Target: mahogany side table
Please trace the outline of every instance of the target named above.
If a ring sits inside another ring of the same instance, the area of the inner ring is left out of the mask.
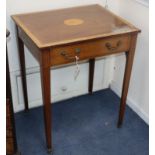
[[[89,60],[89,87],[88,89],[89,93],[92,93],[93,85],[93,80],[95,61],[95,57],[101,57],[118,53],[125,52],[126,56],[126,64],[122,92],[119,115],[118,124],[118,128],[122,125],[126,102],[130,78],[136,45],[137,35],[140,31],[139,29],[134,26],[123,19],[117,16],[108,10],[98,5],[90,5],[84,6],[57,10],[51,10],[47,11],[23,14],[13,15],[12,17],[16,25],[17,29],[17,36],[20,60],[23,87],[25,107],[28,111],[28,102],[26,80],[25,65],[24,48],[24,44],[26,45],[34,57],[36,58],[40,65],[41,77],[43,100],[44,108],[45,128],[47,147],[50,152],[52,148],[51,135],[52,128],[51,127],[51,106],[50,79],[50,68],[53,66],[64,65],[75,61],[75,56],[79,57],[79,60]]]

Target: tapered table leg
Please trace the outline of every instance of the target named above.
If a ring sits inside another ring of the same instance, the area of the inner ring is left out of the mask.
[[[17,35],[18,49],[20,64],[21,74],[22,84],[23,94],[24,100],[25,110],[28,110],[29,109],[28,102],[27,87],[26,77],[25,62],[24,46],[24,44],[18,35],[18,29],[17,31]]]
[[[93,91],[93,87],[94,75],[95,61],[95,59],[90,59],[89,62],[89,78],[88,91],[91,95]]]
[[[128,91],[129,85],[131,74],[133,62],[135,50],[137,37],[137,34],[134,34],[133,36],[132,34],[130,49],[127,53],[126,51],[126,63],[124,76],[123,85],[121,99],[119,114],[118,125],[118,127],[122,127],[121,126],[123,122],[124,114],[125,112],[126,102]]]
[[[46,140],[48,151],[49,152],[53,151],[52,150],[51,133],[51,105],[50,101],[51,103],[50,90],[50,67],[45,67],[47,68],[41,67],[41,77],[42,89],[43,105],[44,103],[43,109],[44,107],[44,116],[45,128]]]

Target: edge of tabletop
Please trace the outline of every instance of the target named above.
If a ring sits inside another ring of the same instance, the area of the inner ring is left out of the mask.
[[[19,19],[17,16],[22,14],[14,14],[16,15],[11,15],[11,17],[17,26],[21,28],[31,39],[36,45],[38,48],[42,48],[39,46],[42,45],[40,41],[33,35],[34,34],[30,32]]]
[[[41,49],[46,48],[57,46],[73,43],[78,42],[89,40],[96,39],[105,38],[107,37],[119,35],[133,33],[139,33],[142,31],[136,27],[121,17],[115,14],[109,10],[106,9],[107,13],[108,11],[109,13],[117,18],[122,21],[131,28],[131,31],[123,32],[120,33],[116,32],[108,33],[104,34],[92,35],[90,36],[77,38],[65,40],[48,43],[44,43],[46,44],[41,43],[33,34],[33,33],[29,31],[19,19],[18,16],[23,15],[36,13],[38,12],[25,13],[21,14],[17,14],[11,15],[12,18],[17,26],[21,28],[32,40],[36,45],[37,47]],[[89,6],[93,6],[91,5],[82,5],[84,6],[69,7],[71,8],[84,7]],[[105,10],[105,8],[98,4],[93,4],[96,5],[101,8]],[[60,9],[53,9],[53,11],[56,10],[62,10]],[[37,11],[40,12],[45,12],[43,11]],[[64,9],[68,9],[66,8],[61,8]],[[46,11],[50,11],[52,10],[48,10]]]

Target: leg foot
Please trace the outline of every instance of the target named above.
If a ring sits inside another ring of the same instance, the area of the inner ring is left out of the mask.
[[[52,154],[52,149],[50,148],[47,149],[48,154]]]
[[[118,122],[117,127],[117,128],[121,128],[122,127],[122,123]]]
[[[29,109],[24,109],[25,114],[26,113],[29,112]]]

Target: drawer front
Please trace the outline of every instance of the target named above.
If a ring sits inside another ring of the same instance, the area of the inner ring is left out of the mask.
[[[108,55],[117,53],[122,52],[128,51],[130,46],[130,35],[124,35],[126,36],[113,37],[109,38],[101,39],[90,41],[78,43],[70,45],[66,45],[59,47],[54,47],[51,51],[50,53],[51,57],[51,66],[58,65],[74,62],[75,61],[75,57],[76,55],[79,59],[79,61],[82,60]]]

